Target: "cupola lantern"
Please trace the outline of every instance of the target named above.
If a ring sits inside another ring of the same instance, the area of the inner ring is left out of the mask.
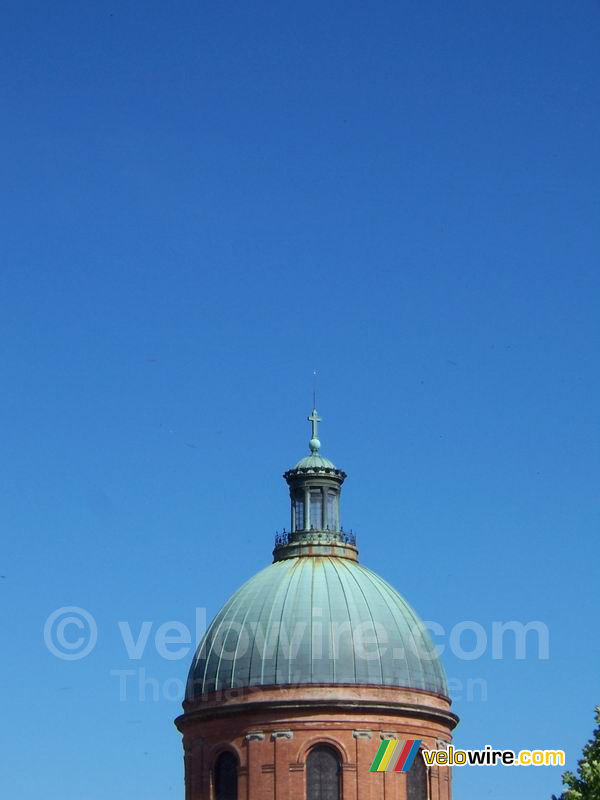
[[[315,407],[307,419],[311,424],[311,437],[309,443],[310,455],[303,458],[283,476],[289,486],[291,514],[290,533],[278,537],[274,554],[275,560],[306,554],[333,555],[355,559],[357,555],[354,534],[343,531],[340,518],[340,501],[341,487],[347,475],[320,453],[321,442],[318,437],[318,424],[322,421]]]

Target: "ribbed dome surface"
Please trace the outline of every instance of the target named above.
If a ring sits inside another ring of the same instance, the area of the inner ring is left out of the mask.
[[[318,453],[314,453],[304,457],[296,463],[294,469],[336,469],[335,465],[330,460]]]
[[[239,589],[216,616],[199,647],[190,671],[195,696],[212,691],[254,686],[333,683],[387,685],[424,690],[447,695],[445,676],[429,636],[413,610],[391,586],[370,570],[349,559],[333,557],[301,557],[275,562],[258,573]]]

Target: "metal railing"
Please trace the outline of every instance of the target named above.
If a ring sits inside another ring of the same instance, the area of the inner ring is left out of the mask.
[[[281,532],[276,532],[275,539],[275,547],[281,547],[291,544],[345,544],[356,546],[356,536],[353,531],[339,531],[319,530],[311,529],[309,532],[304,530],[292,532],[284,530]]]

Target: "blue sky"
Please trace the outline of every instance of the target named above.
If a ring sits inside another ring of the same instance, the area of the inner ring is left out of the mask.
[[[362,561],[394,584],[422,615],[444,627],[445,669],[455,681],[485,680],[488,699],[459,692],[456,743],[469,748],[564,747],[571,768],[591,731],[598,687],[598,487],[599,329],[600,3],[506,2],[301,3],[5,2],[0,31],[1,168],[0,341],[2,352],[0,515],[2,760],[0,782],[7,796],[69,800],[183,797],[177,699],[140,700],[136,683],[122,702],[114,670],[135,669],[160,682],[185,678],[190,658],[168,661],[157,654],[153,636],[160,623],[177,619],[192,627],[197,606],[213,614],[240,583],[270,561],[273,534],[288,522],[287,491],[280,475],[307,450],[312,370],[318,369],[323,451],[347,471],[342,520],[358,532]],[[491,633],[493,621],[542,621],[550,631],[550,658],[538,659],[534,642],[525,657],[459,659],[449,651],[449,633],[465,619]],[[560,768],[456,770],[455,796],[465,799],[547,797],[560,788]],[[86,658],[69,662],[52,656],[42,640],[45,618],[63,605],[85,608],[98,624],[98,644]],[[130,662],[117,622],[127,621],[136,637],[144,620],[154,624],[142,659]]]

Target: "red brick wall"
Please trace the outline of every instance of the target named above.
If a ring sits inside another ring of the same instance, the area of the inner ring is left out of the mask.
[[[444,698],[426,693],[385,687],[304,687],[290,688],[274,687],[223,698],[214,696],[198,703],[186,703],[185,712],[176,722],[183,734],[186,776],[186,800],[212,800],[211,769],[218,754],[225,748],[236,754],[239,763],[238,800],[305,800],[305,765],[307,754],[316,743],[328,743],[338,750],[342,764],[342,800],[406,800],[406,776],[401,773],[372,773],[368,770],[383,738],[422,739],[426,749],[437,749],[441,740],[449,743],[456,720],[449,710],[449,702]],[[429,776],[430,800],[450,800],[452,790],[447,768],[431,768]],[[315,705],[306,707],[309,700]]]

